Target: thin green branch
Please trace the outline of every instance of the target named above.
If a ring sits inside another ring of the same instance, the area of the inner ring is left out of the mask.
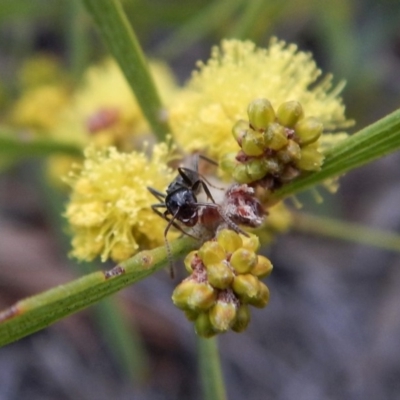
[[[128,319],[124,317],[123,312],[117,299],[113,297],[109,297],[97,303],[93,308],[93,312],[95,316],[95,322],[100,334],[104,339],[122,373],[135,385],[139,385],[144,383],[148,376],[148,364],[145,350],[141,342],[140,336],[132,324],[132,318]],[[65,220],[62,216],[65,210],[65,193],[62,193],[53,186],[48,184],[43,164],[41,170],[37,173],[38,184],[41,190],[41,200],[47,212],[47,222],[51,224],[52,230],[57,236],[57,241],[65,255],[70,247],[70,239],[65,233],[63,229],[65,224]],[[80,275],[87,274],[98,270],[98,265],[93,263],[83,263],[80,265],[71,262],[70,266]]]
[[[19,137],[17,134],[12,135],[8,133],[4,135],[0,134],[0,155],[4,155],[8,157],[22,157],[45,156],[51,155],[56,153],[60,153],[73,156],[82,156],[82,148],[77,145],[69,143],[56,141],[49,139],[27,139]]]
[[[400,148],[400,110],[397,110],[373,124],[372,124],[355,134],[340,142],[328,152],[321,171],[305,175],[276,191],[272,197],[272,203],[305,190],[328,179],[337,177],[351,170],[366,164],[376,159],[396,151]]]
[[[68,31],[66,32],[67,38],[69,63],[74,77],[77,81],[80,79],[87,65],[89,57],[89,50],[88,21],[88,16],[80,0],[70,0],[69,5],[69,20],[67,26]]]
[[[253,0],[245,3],[245,7],[236,25],[231,31],[229,36],[244,40],[249,38],[251,33],[254,29],[255,25],[260,22],[260,15],[266,15],[265,10],[266,7],[270,7],[275,4],[272,2],[265,2],[265,0]]]
[[[175,31],[172,35],[168,37],[157,47],[156,52],[158,56],[169,58],[174,58],[181,54],[194,43],[208,34],[213,30],[219,27],[231,17],[243,2],[243,0],[215,0],[205,7],[185,24]]]
[[[145,57],[139,43],[119,1],[115,0],[82,0],[87,9],[94,19],[103,39],[111,52],[119,64],[139,103],[155,134],[160,141],[164,140],[166,135],[169,131],[168,125],[163,119],[163,107]]]
[[[391,232],[370,228],[360,224],[343,221],[331,218],[301,213],[294,213],[293,229],[302,232],[326,236],[347,241],[373,246],[392,251],[400,252],[400,235]]]
[[[203,389],[204,399],[209,400],[225,400],[227,397],[222,373],[217,340],[215,337],[206,339],[199,337],[197,337],[199,360],[199,366]]]
[[[116,298],[107,298],[99,302],[95,307],[95,311],[97,318],[97,324],[100,325],[102,332],[106,339],[111,351],[128,379],[136,386],[143,384],[148,377],[149,369],[147,355],[140,336],[137,329],[132,329],[132,327],[128,327],[128,319],[124,318]]]
[[[54,288],[32,297],[22,300],[0,313],[0,346],[7,344],[46,327],[62,318],[81,310],[118,291],[148,276],[164,267],[168,259],[165,246],[151,250],[140,252],[135,256],[106,272],[101,271],[95,272],[66,284]],[[195,248],[198,242],[191,238],[185,237],[170,243],[172,255],[176,257],[182,256]]]

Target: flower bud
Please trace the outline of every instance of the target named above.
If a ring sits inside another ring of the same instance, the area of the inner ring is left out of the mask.
[[[256,130],[262,130],[266,129],[269,124],[275,120],[275,112],[270,102],[267,99],[261,98],[253,101],[249,104],[247,112],[251,127]]]
[[[298,137],[300,145],[303,146],[310,144],[318,140],[322,133],[323,129],[323,124],[317,119],[313,117],[309,117],[301,120],[296,124],[295,128],[296,136]]]
[[[281,149],[287,145],[288,141],[286,133],[285,127],[277,123],[273,123],[269,125],[268,130],[264,134],[264,145],[269,148],[277,151]]]
[[[301,153],[301,159],[295,162],[297,167],[303,170],[310,171],[319,171],[323,163],[324,157],[318,150],[316,146],[310,145],[302,148]]]
[[[175,305],[176,306],[181,309],[186,309],[189,307],[188,304],[188,299],[192,293],[196,285],[196,282],[191,279],[187,279],[180,283],[174,290],[172,296],[172,300]]]
[[[195,250],[193,251],[192,251],[185,257],[184,262],[185,267],[187,271],[187,272],[191,274],[193,272],[192,263],[193,260],[196,256],[197,258],[197,251]]]
[[[289,102],[282,103],[279,107],[277,111],[277,118],[279,123],[284,126],[290,128],[294,127],[299,120],[303,117],[303,111],[302,107],[300,103],[296,101],[287,101]]]
[[[219,164],[219,168],[220,166],[221,170],[231,175],[233,171],[238,163],[236,159],[236,153],[225,153],[221,158]]]
[[[227,302],[219,300],[210,310],[209,313],[211,325],[215,328],[214,329],[220,332],[225,332],[231,327],[235,320],[237,311],[237,306],[232,302]]]
[[[232,129],[232,133],[235,139],[238,143],[240,145],[241,145],[243,137],[244,137],[246,133],[249,128],[249,124],[248,121],[242,120],[238,120],[234,125]]]
[[[263,154],[265,150],[264,143],[264,138],[262,133],[256,132],[250,129],[249,129],[245,135],[244,135],[242,140],[241,147],[244,153],[249,156],[259,156]]]
[[[199,315],[195,322],[195,330],[197,335],[205,338],[209,338],[213,336],[217,333],[213,328],[213,327],[210,321],[209,314],[210,313],[207,312],[199,314]]]
[[[231,268],[226,264],[228,263],[223,261],[219,263],[207,266],[207,278],[209,283],[214,287],[218,289],[227,289],[231,284],[234,278],[234,274]]]
[[[270,293],[268,288],[264,283],[259,281],[259,293],[254,297],[250,299],[249,299],[248,303],[253,306],[259,308],[263,308],[267,305],[269,301]]]
[[[246,329],[250,322],[251,317],[250,310],[248,306],[244,304],[242,304],[238,309],[236,315],[236,319],[233,325],[232,326],[232,330],[236,332],[242,332]]]
[[[255,253],[243,248],[239,248],[239,249],[232,253],[232,255],[230,259],[230,263],[237,273],[241,274],[245,274],[249,272],[256,266],[257,262],[257,256]]]
[[[220,262],[226,258],[225,252],[222,246],[217,243],[219,242],[213,241],[207,241],[202,245],[198,251],[198,254],[201,259],[203,263],[206,267],[212,264],[216,264]]]
[[[224,249],[226,253],[231,253],[242,246],[243,241],[241,237],[241,236],[232,230],[228,229],[223,229],[218,232],[217,237],[217,241]]]
[[[251,270],[251,274],[252,274],[261,279],[270,275],[272,271],[273,267],[273,266],[270,260],[264,256],[258,255],[257,258],[257,263],[253,269]]]
[[[235,277],[232,286],[233,291],[239,296],[242,301],[248,302],[253,299],[257,298],[260,288],[260,281],[254,276],[250,274],[240,274]]]
[[[287,146],[278,152],[277,156],[279,160],[286,164],[294,162],[301,159],[301,151],[302,151],[299,145],[293,140],[288,140],[288,142]]]
[[[236,166],[232,173],[232,178],[237,182],[242,184],[245,183],[250,183],[254,180],[248,175],[247,171],[246,166],[247,165],[240,163],[236,165]]]
[[[265,167],[268,173],[272,175],[280,175],[282,168],[281,164],[279,162],[276,158],[271,157],[269,158],[262,159],[265,165]]]
[[[260,241],[258,236],[253,234],[249,234],[248,238],[242,235],[240,236],[242,240],[243,244],[242,247],[252,252],[257,252],[260,246]]]
[[[196,310],[200,310],[204,311],[208,309],[215,303],[216,297],[216,292],[209,283],[205,282],[196,283],[192,290],[187,298],[187,305],[189,309]]]
[[[268,171],[267,166],[264,159],[260,159],[256,158],[258,159],[252,159],[245,163],[248,176],[250,176],[253,182],[261,179],[266,175]]]

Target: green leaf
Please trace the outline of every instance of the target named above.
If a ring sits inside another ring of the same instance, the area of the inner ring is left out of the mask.
[[[135,256],[108,271],[99,271],[90,274],[66,284],[54,288],[32,297],[22,300],[0,313],[0,347],[46,327],[62,318],[89,306],[114,293],[146,277],[165,266],[168,260],[166,248],[164,246],[148,251],[142,251]],[[172,255],[176,257],[186,254],[198,245],[197,241],[189,237],[185,237],[170,243]]]
[[[162,118],[163,107],[155,85],[149,70],[148,65],[140,45],[119,1],[115,0],[82,0],[91,15],[96,23],[103,39],[106,43],[109,49],[119,64],[139,103],[154,132],[160,141],[164,140],[166,135],[169,131],[168,125]]]
[[[400,150],[400,109],[372,124],[355,134],[340,142],[326,153],[326,157],[322,169],[317,172],[305,175],[284,186],[273,194],[272,198],[272,202],[274,202],[308,189],[314,185],[323,183],[325,180],[337,177],[351,170],[366,164],[395,151]]]

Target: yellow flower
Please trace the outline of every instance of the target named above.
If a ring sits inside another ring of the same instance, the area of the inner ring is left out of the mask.
[[[30,132],[40,136],[51,136],[52,132],[55,128],[60,116],[61,112],[67,104],[69,100],[69,94],[67,89],[61,84],[57,85],[44,85],[27,90],[19,100],[15,104],[10,117],[10,122],[22,128],[28,129]]]
[[[56,58],[42,54],[31,58],[25,61],[17,73],[18,82],[21,89],[21,95],[14,105],[9,117],[10,123],[27,130],[34,136],[50,136],[58,121],[61,113],[70,100],[70,93],[68,76],[62,68]]]
[[[214,47],[209,62],[198,64],[199,70],[195,72],[187,85],[175,98],[170,108],[170,121],[175,139],[186,152],[198,150],[204,151],[211,157],[217,159],[229,152],[237,152],[240,148],[230,133],[236,121],[247,118],[247,106],[253,100],[259,98],[267,98],[275,109],[284,102],[294,100],[300,102],[306,115],[315,117],[323,124],[326,131],[350,126],[351,121],[346,120],[344,113],[345,109],[339,94],[344,86],[343,81],[333,88],[332,77],[328,75],[318,82],[321,72],[317,67],[310,54],[298,50],[296,45],[272,39],[268,49],[257,48],[251,41],[227,40],[222,41],[221,47]]]
[[[130,151],[137,148],[138,136],[150,133],[150,128],[131,89],[119,67],[112,59],[107,59],[103,63],[89,67],[84,76],[82,85],[74,94],[70,106],[63,114],[55,134],[59,138],[70,138],[71,134],[87,144],[92,142],[99,147],[116,146],[119,150]],[[175,89],[174,79],[169,69],[164,64],[153,62],[149,66],[162,98],[167,99],[171,96]]]
[[[62,82],[67,82],[69,78],[66,72],[62,67],[58,59],[51,55],[43,53],[44,54],[38,54],[26,60],[20,69],[17,73],[17,77],[20,87],[24,90],[46,85],[52,85],[59,84]]]
[[[72,186],[71,198],[65,213],[71,228],[72,236],[72,255],[81,260],[89,261],[98,256],[104,261],[110,258],[118,262],[125,260],[137,252],[139,248],[159,246],[164,243],[163,238],[165,225],[160,217],[152,211],[151,206],[156,201],[147,189],[147,185],[163,191],[174,177],[174,173],[166,164],[170,157],[170,151],[167,144],[163,143],[154,146],[152,156],[149,160],[144,153],[137,152],[127,153],[120,153],[114,148],[98,149],[92,146],[85,151],[85,160],[82,167],[79,171],[71,173],[68,179]]]

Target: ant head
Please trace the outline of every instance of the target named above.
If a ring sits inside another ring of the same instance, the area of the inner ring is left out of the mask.
[[[185,225],[190,227],[195,225],[198,220],[198,208],[197,200],[193,192],[187,188],[181,187],[171,193],[169,193],[165,200],[166,206],[171,214],[175,216],[175,218],[181,222]]]

